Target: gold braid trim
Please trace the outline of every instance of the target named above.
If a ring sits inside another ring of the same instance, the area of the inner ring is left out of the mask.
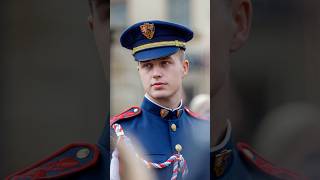
[[[174,41],[165,41],[150,43],[135,47],[134,49],[133,47],[132,53],[134,54],[139,51],[141,51],[147,49],[158,47],[171,46],[175,46],[185,48],[186,44],[185,42],[181,42],[181,41],[176,40]]]

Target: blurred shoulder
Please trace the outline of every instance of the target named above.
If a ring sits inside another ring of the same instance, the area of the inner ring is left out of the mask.
[[[100,151],[98,146],[94,144],[82,143],[74,143],[65,146],[60,149],[49,156],[29,166],[6,177],[6,180],[27,179],[57,179],[57,178],[61,179],[65,178],[81,173],[90,169],[92,170],[92,167],[96,167],[100,157]]]
[[[268,179],[299,180],[303,180],[307,178],[303,177],[297,173],[294,172],[284,168],[280,167],[277,166],[268,161],[260,155],[249,145],[243,142],[238,142],[236,146],[237,149],[239,153],[240,157],[243,162],[245,166],[247,166],[249,170],[253,177],[262,179],[262,177],[264,177],[263,179]]]

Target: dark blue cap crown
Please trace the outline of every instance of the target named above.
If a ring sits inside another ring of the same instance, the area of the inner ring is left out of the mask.
[[[133,55],[136,61],[145,61],[164,57],[169,56],[177,52],[180,48],[185,49],[186,43],[193,38],[193,32],[186,27],[181,25],[169,22],[156,20],[152,21],[146,21],[137,23],[131,26],[123,32],[120,38],[120,42],[122,46],[128,49],[132,50]]]

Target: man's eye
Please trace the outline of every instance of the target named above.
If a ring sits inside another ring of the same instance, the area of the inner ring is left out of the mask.
[[[150,64],[143,64],[142,67],[145,68],[151,68],[153,66]]]
[[[167,65],[171,63],[168,61],[163,61],[162,63],[163,65]]]

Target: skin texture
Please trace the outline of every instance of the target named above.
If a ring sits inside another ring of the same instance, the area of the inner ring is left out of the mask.
[[[188,74],[189,68],[189,61],[183,58],[185,53],[181,50],[172,55],[167,57],[143,62],[139,62],[138,69],[141,80],[143,86],[145,91],[152,100],[164,106],[172,109],[178,107],[179,103],[182,98],[182,82],[184,77]]]
[[[108,67],[107,63],[109,62],[107,58],[109,54],[108,41],[109,43],[109,34],[108,30],[109,22],[109,5],[107,1],[105,0],[89,0],[89,4],[91,1],[91,13],[88,18],[88,21],[89,27],[93,33],[96,43],[99,54],[102,61],[103,67],[105,72],[107,72],[107,67]],[[108,80],[109,76],[105,78]],[[104,73],[107,74],[109,73]]]
[[[223,135],[226,128],[226,124],[227,119],[232,119],[231,115],[234,110],[230,106],[230,97],[232,93],[232,89],[230,77],[230,58],[231,54],[241,48],[247,40],[250,31],[252,11],[252,5],[250,0],[232,0],[228,1],[224,0],[213,0],[213,11],[213,26],[212,31],[213,35],[211,40],[213,48],[213,61],[212,65],[213,73],[213,88],[211,91],[212,98],[211,105],[213,109],[213,114],[212,119],[213,125],[211,125],[211,144],[215,145],[219,144],[219,141]]]

